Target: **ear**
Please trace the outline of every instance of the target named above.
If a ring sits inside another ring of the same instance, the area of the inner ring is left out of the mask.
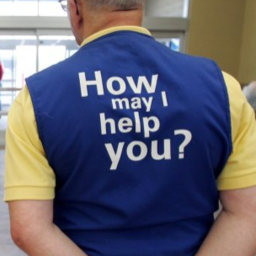
[[[83,25],[83,17],[80,4],[76,1],[78,0],[72,0],[70,1],[69,2],[69,13],[72,24],[75,30],[80,30]]]
[[[78,7],[79,9],[78,5],[77,0],[74,0],[76,7],[76,14],[79,15],[79,10]]]
[[[83,17],[82,6],[76,1],[78,0],[70,0],[69,3],[69,17],[73,33],[75,37],[77,42],[80,45],[82,43],[83,39],[84,19]]]

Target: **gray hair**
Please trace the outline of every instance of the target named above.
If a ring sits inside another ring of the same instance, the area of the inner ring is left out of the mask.
[[[98,8],[108,8],[122,10],[129,10],[140,6],[144,4],[145,0],[86,0],[93,9]]]

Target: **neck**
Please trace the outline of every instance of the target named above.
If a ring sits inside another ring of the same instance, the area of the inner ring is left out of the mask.
[[[142,7],[141,9],[137,9],[126,11],[122,11],[118,10],[110,11],[103,10],[102,12],[97,12],[97,14],[92,12],[91,12],[84,14],[83,40],[94,34],[105,29],[117,26],[142,26],[143,12]]]

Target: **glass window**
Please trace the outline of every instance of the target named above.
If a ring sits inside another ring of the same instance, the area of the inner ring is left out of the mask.
[[[162,31],[158,31],[152,30],[151,32],[153,37],[159,42],[174,51],[184,52],[184,33],[180,32],[174,32],[168,31],[170,32]]]
[[[33,0],[1,0],[0,3],[0,15],[5,16],[35,16],[37,15],[38,5],[37,1]]]
[[[179,38],[163,38],[159,39],[155,39],[159,42],[166,46],[174,51],[181,51],[181,39]]]
[[[56,63],[69,57],[76,52],[79,48],[75,40],[74,36],[70,36],[70,31],[59,32],[61,31],[50,31],[50,35],[42,35],[42,31],[29,31],[29,35],[15,35],[15,30],[7,35],[0,34],[0,59],[4,69],[4,74],[1,83],[2,88],[0,92],[0,111],[7,111],[19,91],[19,89],[23,87],[25,83],[25,78],[31,75]],[[55,35],[62,32],[64,35]],[[36,33],[40,34],[37,38]],[[16,34],[20,34],[19,30]]]
[[[4,69],[4,74],[1,83],[3,90],[0,95],[1,105],[2,110],[8,109],[17,94],[19,89],[25,84],[25,78],[30,75],[36,72],[36,36],[28,35],[0,35],[0,59],[3,65]]]
[[[186,18],[188,17],[189,1],[190,0],[148,0],[146,1],[145,14],[146,16],[157,17],[181,17]]]
[[[40,35],[39,38],[40,45],[39,46],[39,70],[41,70],[60,61],[65,59],[69,57],[77,51],[79,47],[78,46],[73,36],[66,36],[60,35],[56,36],[52,35]]]
[[[12,7],[13,2],[10,0],[4,0],[0,1],[0,15],[3,16],[8,16],[13,15],[13,7],[12,9],[13,5]]]
[[[68,15],[62,10],[58,1],[58,0],[1,0],[0,3],[0,15],[3,16],[64,16]]]
[[[67,14],[68,13],[64,12],[59,3],[58,0],[39,0],[39,16],[67,16]]]

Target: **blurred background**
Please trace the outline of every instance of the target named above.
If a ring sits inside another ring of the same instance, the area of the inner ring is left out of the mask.
[[[185,52],[192,55],[208,57],[216,61],[223,71],[230,73],[240,82],[241,86],[245,86],[256,80],[256,0],[146,0],[144,26],[149,29],[154,37],[161,43],[175,51]],[[78,49],[70,28],[67,15],[62,9],[57,0],[0,0],[0,61],[3,71],[2,79],[0,83],[0,195],[2,199],[3,191],[2,185],[3,181],[5,134],[7,123],[7,116],[9,108],[16,96],[24,85],[26,77],[74,54]],[[20,256],[25,255],[15,247],[11,241],[9,233],[9,222],[6,205],[0,200],[0,255],[7,256]]]

